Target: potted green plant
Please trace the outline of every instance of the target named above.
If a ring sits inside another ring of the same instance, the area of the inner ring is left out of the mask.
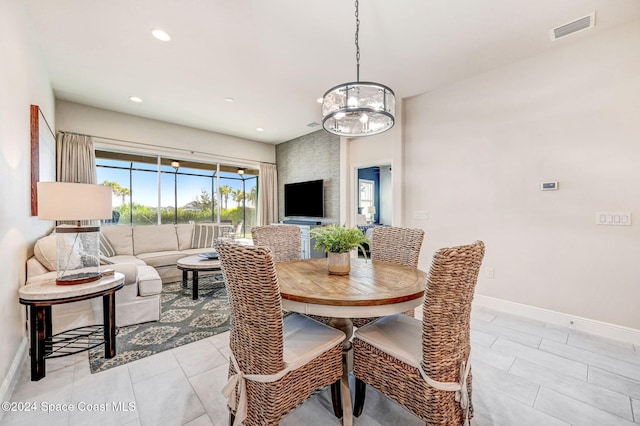
[[[315,249],[322,250],[328,253],[328,269],[330,274],[344,275],[350,273],[350,251],[356,248],[360,248],[366,258],[366,253],[362,244],[369,241],[361,230],[356,227],[348,228],[344,226],[336,225],[329,225],[321,227],[315,228],[311,230],[311,238],[315,240]]]

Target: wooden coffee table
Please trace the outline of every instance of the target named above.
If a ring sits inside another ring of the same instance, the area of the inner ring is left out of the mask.
[[[221,262],[217,259],[210,259],[204,258],[198,255],[194,255],[183,258],[177,260],[177,268],[183,271],[182,286],[187,289],[188,285],[188,273],[192,272],[192,300],[198,300],[199,282],[199,272],[212,271],[216,271],[222,273],[221,266]],[[218,283],[224,283],[223,279],[215,282]]]

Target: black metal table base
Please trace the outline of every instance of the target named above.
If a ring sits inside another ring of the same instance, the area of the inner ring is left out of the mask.
[[[182,269],[182,288],[187,289],[188,287],[188,272],[191,271],[192,273],[192,300],[197,300],[199,292],[199,276],[198,271],[219,271],[221,275],[221,271],[218,267],[214,269],[208,269],[204,270],[202,269],[198,270],[192,269]],[[215,282],[218,283],[224,283],[224,280],[221,279]]]

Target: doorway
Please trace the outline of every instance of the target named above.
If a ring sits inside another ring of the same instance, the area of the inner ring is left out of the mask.
[[[357,214],[364,215],[367,224],[378,225],[392,225],[392,186],[391,165],[387,164],[385,165],[378,165],[357,169],[357,186],[356,190],[357,198],[356,202]]]

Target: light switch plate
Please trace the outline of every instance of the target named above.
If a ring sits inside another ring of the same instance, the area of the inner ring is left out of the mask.
[[[414,220],[428,220],[429,218],[428,211],[415,211],[414,214]]]
[[[631,226],[631,212],[596,212],[596,224],[600,225],[617,226]]]

